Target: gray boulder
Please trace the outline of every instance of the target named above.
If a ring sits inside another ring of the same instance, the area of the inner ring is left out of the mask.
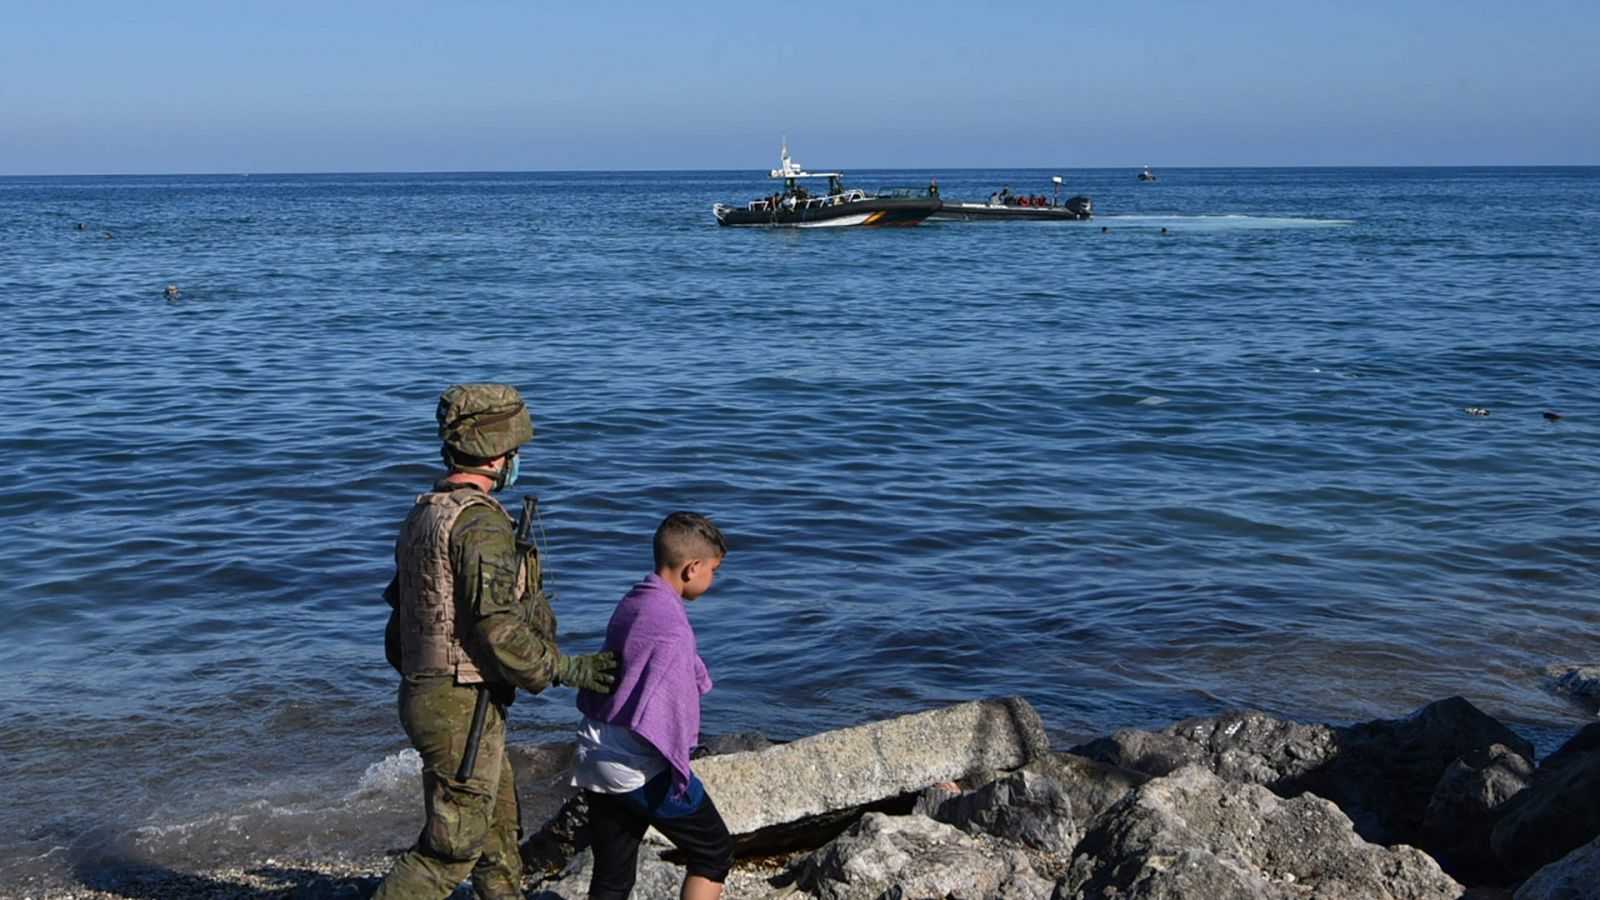
[[[1490,834],[1512,798],[1532,784],[1535,768],[1528,758],[1501,744],[1494,744],[1486,750],[1476,750],[1452,763],[1435,788],[1422,825],[1423,842],[1447,870],[1470,883],[1504,883],[1512,880],[1504,877],[1491,849]]]
[[[1600,900],[1600,837],[1573,851],[1559,860],[1540,869],[1515,892],[1514,900]]]
[[[1133,788],[1153,778],[1147,773],[1102,762],[1067,751],[1053,751],[1034,758],[1019,770],[989,770],[957,780],[958,790],[973,791],[994,780],[1006,778],[1015,771],[1023,771],[1046,777],[1056,782],[1071,803],[1073,814],[1080,827],[1112,806]],[[941,800],[947,798],[937,789],[931,788],[923,792]]]
[[[1036,711],[1021,697],[975,701],[824,733],[757,751],[712,757],[695,762],[695,770],[707,787],[733,834],[743,835],[916,792],[929,785],[991,769],[1014,769],[1049,751],[1049,739]]]
[[[1592,707],[1600,704],[1600,664],[1574,665],[1549,665],[1544,671],[1545,675],[1552,680],[1557,691],[1570,695],[1583,701]]]
[[[1527,875],[1600,836],[1600,740],[1600,723],[1594,723],[1581,730],[1561,748],[1542,762],[1530,788],[1515,797],[1493,830],[1490,841],[1497,856],[1514,873]]]
[[[868,813],[832,842],[801,859],[795,866],[796,884],[811,895],[826,900],[879,900],[885,898],[953,898],[959,900],[998,898],[1005,900],[1050,900],[1054,883],[1037,875],[1024,853],[991,837],[966,835],[953,827],[920,815],[896,816]]]
[[[1285,800],[1260,785],[1224,781],[1201,765],[1193,765],[1140,786],[1099,819],[1078,844],[1068,875],[1058,886],[1058,898],[1077,900],[1114,896],[1128,900],[1210,897],[1249,898],[1393,898],[1454,900],[1463,890],[1426,855],[1413,847],[1385,847],[1362,842],[1347,817],[1329,802],[1309,794]]]
[[[915,811],[971,834],[985,834],[1048,851],[1062,851],[1070,848],[1076,836],[1071,801],[1051,778],[1023,770],[989,782],[972,791],[950,795],[937,788],[929,788],[919,800]]]
[[[698,758],[692,764],[725,819],[740,854],[770,853],[798,847],[817,847],[832,838],[868,809],[909,811],[912,796],[929,785],[999,769],[1015,769],[1049,752],[1049,738],[1036,711],[1023,698],[1017,697],[963,703],[924,712],[824,733],[783,744],[771,744],[758,735],[738,740],[757,749]],[[535,872],[558,872],[587,842],[587,811],[581,795],[571,797],[521,846],[524,863]]]
[[[1076,747],[1070,751],[1109,764],[1160,776],[1184,765],[1199,764],[1229,780],[1262,785],[1286,797],[1311,792],[1334,801],[1351,818],[1362,837],[1378,843],[1422,843],[1422,823],[1434,788],[1449,765],[1462,756],[1500,744],[1529,759],[1533,746],[1459,696],[1429,704],[1409,716],[1337,728],[1288,722],[1254,711],[1233,712],[1220,716],[1180,721],[1155,735],[1129,730]]]
[[[1201,764],[1226,779],[1259,784],[1272,788],[1295,783],[1332,759],[1337,753],[1335,729],[1322,725],[1306,725],[1278,719],[1258,711],[1244,709],[1219,716],[1183,720],[1156,734],[1128,729],[1074,748],[1070,751],[1096,761],[1161,777],[1189,764]]]
[[[1386,844],[1405,843],[1427,847],[1421,829],[1434,788],[1452,762],[1475,752],[1485,753],[1497,743],[1530,760],[1534,755],[1533,745],[1459,696],[1432,703],[1401,719],[1372,721],[1338,729],[1338,751],[1331,763],[1301,780],[1298,786],[1334,801],[1351,816],[1359,833],[1368,840]]]
[[[1149,780],[1151,776],[1137,771],[1100,762],[1068,752],[1054,752],[1037,758],[1026,765],[1022,770],[1047,777],[1056,783],[1069,800],[1074,817],[1080,827],[1085,826],[1114,805],[1133,789]]]

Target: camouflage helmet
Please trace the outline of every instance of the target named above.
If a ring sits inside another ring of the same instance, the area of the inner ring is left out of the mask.
[[[440,439],[447,449],[468,457],[490,459],[506,454],[532,439],[533,429],[525,403],[515,388],[499,384],[457,384],[441,393],[436,413]]]

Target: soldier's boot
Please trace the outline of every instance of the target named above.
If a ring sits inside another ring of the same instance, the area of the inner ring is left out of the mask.
[[[400,857],[372,895],[372,900],[438,900],[453,893],[460,881],[451,871],[449,866],[441,866],[438,861],[425,856],[413,849]]]

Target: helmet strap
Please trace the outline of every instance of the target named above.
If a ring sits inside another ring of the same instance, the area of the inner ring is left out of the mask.
[[[448,447],[441,448],[441,455],[450,473],[460,472],[477,475],[490,479],[494,485],[494,490],[500,490],[510,469],[509,465],[503,465],[497,469],[484,466],[475,466],[463,464],[454,459]]]

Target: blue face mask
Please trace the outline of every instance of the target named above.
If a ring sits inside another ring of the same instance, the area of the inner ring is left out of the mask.
[[[509,463],[501,471],[502,477],[496,487],[496,491],[502,491],[514,485],[520,475],[520,453],[511,456]]]

